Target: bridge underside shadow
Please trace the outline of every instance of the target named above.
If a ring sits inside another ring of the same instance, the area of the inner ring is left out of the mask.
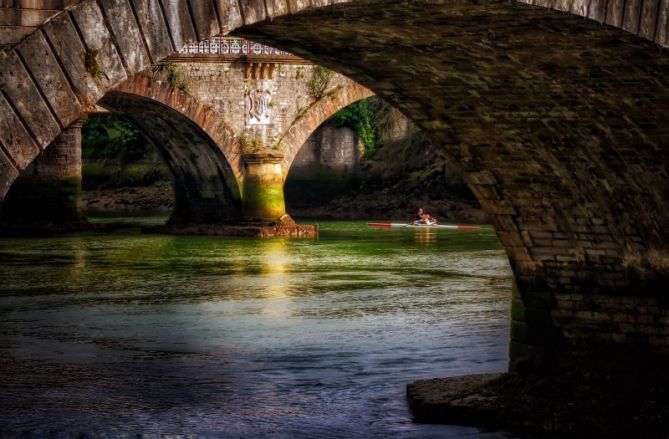
[[[239,29],[239,35],[287,50],[350,76],[399,108],[431,136],[458,167],[492,221],[507,252],[517,280],[518,293],[514,296],[511,353],[513,369],[541,368],[562,357],[564,361],[611,346],[666,355],[669,344],[669,295],[665,288],[669,279],[669,205],[668,149],[669,133],[669,58],[652,43],[617,29],[558,12],[516,2],[392,2],[374,9],[373,2],[332,6],[280,18]]]
[[[221,150],[200,127],[178,112],[160,103],[144,97],[121,92],[110,92],[100,100],[99,104],[113,112],[123,115],[133,122],[156,148],[169,170],[173,181],[175,203],[170,223],[213,223],[240,218],[242,214],[240,195],[234,175]]]

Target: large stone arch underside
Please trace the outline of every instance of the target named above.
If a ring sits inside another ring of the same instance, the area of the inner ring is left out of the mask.
[[[100,100],[100,105],[115,113],[121,114],[137,125],[145,136],[156,148],[170,171],[174,185],[175,205],[171,221],[186,223],[213,223],[241,217],[241,203],[239,190],[234,178],[234,174],[220,148],[199,126],[179,112],[157,101],[141,96],[112,90]]]
[[[224,167],[227,185],[235,196],[239,197],[238,183],[243,179],[244,165],[241,156],[241,148],[239,140],[227,122],[224,114],[201,102],[182,88],[170,85],[169,75],[162,71],[158,73],[135,75],[115,88],[114,91],[140,96],[164,105],[173,111],[179,113],[199,127],[210,140],[216,144],[228,165]]]
[[[428,5],[417,3],[388,5],[383,11],[350,5],[305,13],[239,29],[238,34],[290,51],[341,72],[367,86],[413,119],[453,159],[488,213],[511,260],[521,295],[517,303],[513,339],[523,344],[577,345],[594,341],[669,345],[666,308],[669,297],[662,287],[669,278],[669,205],[669,148],[669,58],[653,44],[609,26],[544,9],[517,3],[492,2],[483,4],[442,2]],[[421,31],[407,33],[407,26]]]

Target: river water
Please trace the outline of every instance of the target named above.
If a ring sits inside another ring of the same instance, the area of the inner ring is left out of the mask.
[[[0,437],[16,435],[66,437],[78,434],[106,437],[189,435],[193,437],[425,438],[460,437],[511,437],[501,432],[485,432],[466,427],[413,424],[405,399],[405,384],[417,379],[503,371],[507,368],[510,303],[512,277],[508,261],[491,228],[466,233],[443,230],[372,230],[358,222],[323,222],[318,240],[269,240],[143,235],[136,229],[43,238],[0,238]]]

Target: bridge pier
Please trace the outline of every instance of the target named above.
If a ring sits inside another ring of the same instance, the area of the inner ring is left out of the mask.
[[[65,231],[76,230],[88,225],[81,208],[82,180],[82,165],[81,150],[82,128],[86,118],[81,118],[64,130],[21,175],[14,184],[0,207],[0,228],[6,232],[26,231]]]
[[[285,216],[286,212],[283,188],[284,184],[281,164],[284,156],[277,153],[253,153],[242,156],[247,170],[243,185],[243,210],[245,219],[251,221],[273,221]]]
[[[170,221],[168,224],[143,228],[144,232],[193,235],[238,236],[264,238],[287,237],[313,237],[317,235],[319,229],[314,225],[300,225],[294,222],[286,212],[283,189],[284,181],[282,166],[283,155],[274,151],[257,153],[244,154],[242,158],[245,165],[245,175],[242,185],[242,194],[243,214],[242,218],[215,222],[191,221]]]

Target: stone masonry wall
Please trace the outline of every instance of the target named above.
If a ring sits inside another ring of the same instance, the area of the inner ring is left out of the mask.
[[[281,136],[293,122],[301,116],[318,97],[313,94],[311,86],[317,67],[311,64],[277,64],[272,79],[261,79],[245,78],[245,66],[241,63],[189,62],[180,62],[175,64],[178,74],[187,88],[187,92],[200,102],[211,107],[219,113],[225,115],[227,125],[240,136],[244,135],[248,143],[259,142],[264,147],[281,150]],[[256,90],[269,92],[268,108],[269,118],[262,125],[250,115],[252,104],[250,93]],[[331,90],[348,85],[351,81],[341,75],[332,73],[327,90]]]
[[[353,130],[347,127],[340,127],[327,122],[311,135],[295,158],[290,172],[291,176],[308,173],[315,168],[325,168],[341,174],[354,173],[359,167],[359,152],[357,135]]]

